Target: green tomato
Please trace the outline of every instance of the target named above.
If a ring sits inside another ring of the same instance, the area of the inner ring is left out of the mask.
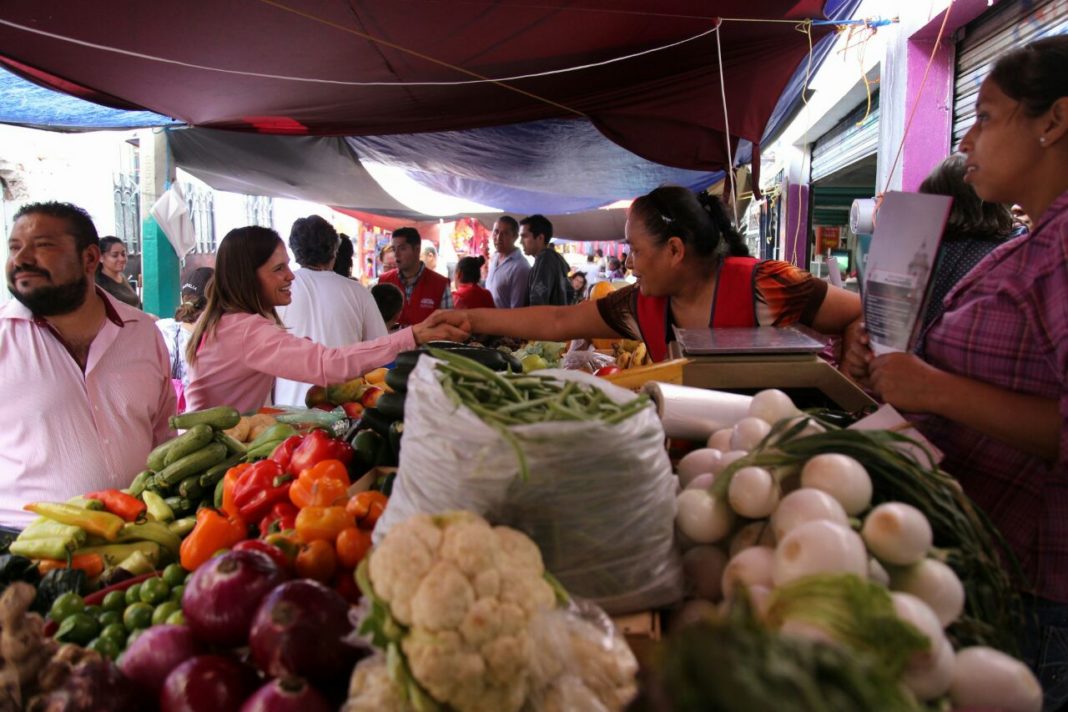
[[[81,596],[74,592],[66,592],[57,597],[54,601],[49,612],[49,617],[56,622],[61,622],[75,614],[83,613],[85,609],[84,601]]]
[[[164,623],[169,616],[176,611],[180,610],[179,603],[172,601],[165,601],[157,606],[154,610],[151,619],[152,626]]]
[[[131,632],[141,629],[149,627],[151,623],[153,608],[151,605],[145,602],[137,602],[128,606],[125,611],[123,617],[123,623],[126,629]]]
[[[154,605],[161,603],[169,599],[170,595],[170,587],[162,578],[156,577],[148,579],[141,584],[140,597],[141,601]]]
[[[102,606],[105,611],[117,612],[121,614],[126,605],[125,592],[116,590],[107,593],[104,597],[102,602]]]
[[[188,573],[179,563],[172,563],[165,567],[162,573],[162,579],[172,588],[184,583]]]
[[[68,616],[63,620],[55,634],[54,639],[61,642],[69,642],[84,646],[96,637],[99,631],[99,624],[95,619],[82,611]]]
[[[185,620],[183,611],[180,608],[169,615],[164,622],[167,624],[184,625],[186,621]]]
[[[109,638],[116,642],[120,649],[123,647],[127,638],[127,631],[125,627],[122,623],[112,623],[102,628],[99,634],[98,638]]]
[[[97,637],[88,643],[87,648],[93,650],[114,661],[119,655],[121,651],[121,647],[114,639],[102,637]]]
[[[136,583],[125,589],[124,599],[127,606],[128,605],[141,601],[140,597],[141,583]]]
[[[110,610],[106,610],[99,615],[98,621],[102,629],[113,624],[122,624],[122,617],[125,607],[125,603],[123,608],[118,611]]]
[[[174,601],[180,605],[183,597],[185,588],[185,584],[178,584],[171,589],[171,600]]]

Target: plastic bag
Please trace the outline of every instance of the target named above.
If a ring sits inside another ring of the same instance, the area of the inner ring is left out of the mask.
[[[676,483],[664,445],[664,433],[652,405],[616,425],[598,421],[561,421],[509,427],[526,455],[531,477],[521,480],[515,451],[498,432],[465,407],[458,408],[441,388],[433,357],[423,356],[409,377],[404,434],[398,473],[390,502],[374,533],[376,543],[392,525],[416,514],[461,509],[473,510],[495,524],[507,525],[528,534],[539,546],[547,569],[575,596],[592,600],[613,615],[675,603],[683,594],[682,562],[674,544],[674,528]],[[617,403],[631,401],[635,394],[585,373],[555,370],[538,373],[594,385]]]
[[[612,365],[616,363],[616,359],[609,355],[598,352],[594,350],[574,350],[565,354],[561,361],[561,367],[565,369],[593,372],[607,365]]]
[[[573,599],[568,607],[541,613],[532,618],[527,627],[528,640],[526,664],[516,672],[527,677],[527,693],[521,704],[521,712],[621,712],[637,693],[637,660],[618,630],[603,610],[588,602]],[[402,663],[380,653],[360,661],[350,679],[348,698],[342,712],[415,712],[401,688],[394,680],[393,670]]]

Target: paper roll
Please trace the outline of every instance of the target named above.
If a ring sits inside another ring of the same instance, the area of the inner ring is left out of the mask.
[[[874,224],[876,208],[876,201],[873,199],[855,199],[851,206],[849,222],[851,231],[855,234],[871,235],[874,231]]]
[[[667,437],[701,441],[705,441],[714,431],[732,426],[747,415],[752,397],[720,391],[678,385],[660,382],[649,382],[642,387],[643,392],[648,393],[655,404]]]

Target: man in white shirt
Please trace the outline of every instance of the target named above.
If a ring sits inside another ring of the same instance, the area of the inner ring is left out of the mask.
[[[495,306],[499,308],[512,308],[528,306],[528,278],[531,268],[530,264],[516,245],[520,227],[514,218],[506,215],[500,217],[494,224],[492,236],[496,254],[491,260],[485,286],[492,294]]]
[[[277,308],[280,317],[291,333],[330,347],[339,347],[389,335],[371,293],[357,281],[342,276],[332,270],[340,240],[336,230],[322,217],[314,215],[294,221],[288,242],[301,268],[295,272],[291,290],[292,300],[289,305]],[[314,385],[330,385],[301,383],[284,379],[275,379],[274,402],[280,405],[304,406],[306,392]]]
[[[0,527],[23,527],[34,517],[21,506],[35,501],[60,501],[95,490],[126,487],[143,468],[152,448],[173,435],[168,423],[176,404],[167,351],[150,315],[111,298],[93,282],[101,257],[97,232],[87,212],[71,204],[51,202],[28,205],[17,211],[8,241],[7,286],[14,299],[0,308]]]

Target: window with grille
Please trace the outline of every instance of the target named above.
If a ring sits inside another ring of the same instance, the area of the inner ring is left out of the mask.
[[[186,200],[187,208],[194,227],[196,238],[195,254],[210,254],[215,252],[217,248],[214,220],[214,196],[211,188],[205,188],[189,183],[182,183],[182,187]]]

